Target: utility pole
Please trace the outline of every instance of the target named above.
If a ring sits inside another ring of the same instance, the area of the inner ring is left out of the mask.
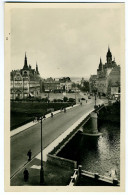
[[[95,104],[94,108],[96,108],[96,101],[97,97],[96,99],[97,92],[96,81],[94,83],[95,88],[94,86],[95,99]]]

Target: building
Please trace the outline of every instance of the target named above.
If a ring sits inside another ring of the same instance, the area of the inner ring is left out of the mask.
[[[62,92],[64,91],[69,92],[72,88],[72,83],[69,77],[65,77],[58,79],[54,79],[50,77],[51,78],[48,78],[43,81],[44,91],[47,92]]]
[[[97,87],[97,75],[91,75],[89,81],[89,89],[90,93],[93,93]]]
[[[10,80],[11,80],[10,83],[11,87],[10,88],[11,99],[23,99],[27,97],[33,96],[36,97],[40,95],[40,75],[38,70],[38,66],[36,62],[36,69],[32,69],[30,64],[28,67],[26,52],[25,54],[24,65],[22,69],[18,70],[15,70],[11,71]]]
[[[73,89],[72,86],[72,82],[70,80],[69,82],[67,81],[65,82],[60,82],[60,87],[62,91],[64,91],[68,92],[72,90]]]
[[[51,78],[48,78],[43,81],[44,89],[45,92],[53,92],[60,91],[61,87],[60,89],[60,82],[55,80],[56,79],[54,79],[50,77]]]
[[[70,77],[63,77],[58,80],[62,83],[71,82],[71,81]]]
[[[117,66],[113,68],[108,77],[108,94],[114,95],[112,94],[120,93],[120,66]]]
[[[90,78],[89,82],[90,88],[90,92],[92,92],[96,89],[98,93],[98,94],[103,95],[112,95],[114,89],[119,92],[120,90],[120,66],[116,64],[115,59],[115,57],[113,61],[112,58],[112,54],[109,47],[108,46],[108,50],[106,56],[106,60],[105,64],[103,64],[101,58],[100,59],[99,65],[97,71],[97,75],[92,75]]]

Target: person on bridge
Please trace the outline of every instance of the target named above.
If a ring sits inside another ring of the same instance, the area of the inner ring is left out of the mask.
[[[46,119],[45,113],[43,116],[44,120]]]
[[[24,177],[24,181],[27,182],[29,177],[29,173],[27,169],[25,167],[24,173],[23,171]]]
[[[28,161],[31,161],[31,157],[32,153],[30,149],[27,154],[28,158],[29,157]]]

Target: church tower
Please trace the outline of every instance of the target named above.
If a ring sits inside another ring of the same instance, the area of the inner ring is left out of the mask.
[[[38,66],[36,61],[36,72],[39,76]]]
[[[106,56],[107,64],[111,64],[112,62],[112,54],[109,47],[108,46],[108,51]]]

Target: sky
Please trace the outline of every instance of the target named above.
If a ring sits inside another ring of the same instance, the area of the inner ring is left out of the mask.
[[[123,34],[123,30],[121,25],[122,21],[121,13],[120,9],[106,8],[105,6],[102,8],[96,8],[96,7],[85,9],[87,8],[53,8],[15,8],[11,10],[11,69],[21,69],[24,64],[24,57],[26,51],[28,62],[34,69],[36,66],[36,62],[37,62],[40,74],[43,78],[50,77],[60,77],[64,76],[89,78],[91,74],[96,74],[99,63],[101,57],[103,63],[107,62],[106,61],[106,54],[109,46],[113,56],[116,62],[121,65],[121,37]]]

